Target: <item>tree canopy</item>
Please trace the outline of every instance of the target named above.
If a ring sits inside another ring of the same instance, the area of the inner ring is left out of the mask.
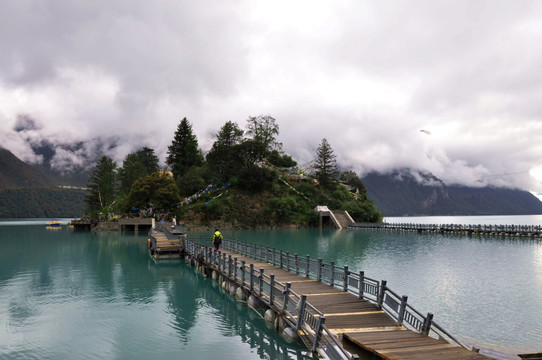
[[[166,164],[170,166],[175,177],[182,176],[191,166],[201,166],[203,163],[203,155],[198,145],[198,141],[192,129],[192,126],[185,117],[179,124],[175,133],[172,143],[168,148],[168,154],[166,160]]]

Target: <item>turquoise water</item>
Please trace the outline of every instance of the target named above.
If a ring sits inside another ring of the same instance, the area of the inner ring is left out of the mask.
[[[203,277],[183,262],[155,265],[146,254],[146,234],[76,232],[67,229],[47,231],[42,221],[30,225],[0,224],[0,359],[177,359],[181,358],[222,359],[258,359],[303,358],[307,352],[302,345],[289,343],[266,326],[259,316],[241,303],[236,303],[213,282]],[[542,352],[542,240],[507,238],[482,238],[454,235],[435,235],[367,230],[313,230],[222,231],[226,237],[263,244],[303,256],[308,255],[341,265],[348,265],[351,271],[364,270],[366,276],[379,280],[386,279],[391,290],[409,296],[409,302],[422,313],[433,312],[435,321],[463,341],[476,346],[512,353]],[[211,232],[199,232],[190,236],[202,236],[210,242]]]
[[[66,228],[50,231],[46,230],[44,225],[3,225],[0,230],[0,359],[270,359],[305,358],[307,351],[303,345],[288,342],[267,326],[260,316],[241,303],[237,303],[213,282],[197,273],[185,263],[180,261],[156,264],[149,259],[146,250],[146,235],[139,234],[75,232]]]
[[[365,270],[365,276],[380,280],[387,280],[388,286],[400,295],[407,295],[411,304],[422,313],[433,312],[435,322],[467,344],[513,354],[542,351],[542,240],[511,238],[474,237],[455,235],[436,235],[392,232],[376,230],[315,230],[231,231],[224,231],[224,236],[245,241],[254,242],[302,256],[309,255],[313,258],[321,258],[328,263],[334,261],[336,265],[348,265],[350,271]]]

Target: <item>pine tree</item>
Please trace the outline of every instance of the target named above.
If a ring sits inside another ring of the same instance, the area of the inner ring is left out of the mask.
[[[320,183],[324,188],[328,188],[335,184],[335,178],[337,177],[338,171],[336,160],[336,156],[327,140],[324,138],[318,147],[315,160],[315,170],[317,178]]]
[[[106,156],[102,156],[95,168],[90,175],[88,185],[87,184],[88,192],[85,200],[87,207],[87,213],[92,216],[94,216],[111,206],[115,200],[116,192],[116,163],[110,158]]]
[[[170,166],[175,177],[178,178],[184,174],[191,166],[201,166],[203,163],[203,156],[201,151],[198,146],[198,142],[191,125],[186,118],[184,118],[179,124],[175,133],[172,143],[168,148],[168,155],[166,159],[166,164]]]
[[[151,174],[159,170],[159,160],[157,156],[155,154],[153,149],[146,147],[144,147],[139,150],[136,153],[144,167],[146,168],[147,174]]]

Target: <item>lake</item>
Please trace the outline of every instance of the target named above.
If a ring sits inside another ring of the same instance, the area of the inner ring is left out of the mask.
[[[183,262],[153,263],[146,253],[146,234],[75,232],[66,228],[47,232],[43,221],[0,221],[0,325],[0,359],[80,359],[189,358],[214,359],[252,358],[256,359],[301,358],[309,356],[302,345],[288,342],[266,326],[259,316],[241,303],[237,303],[214,283]],[[373,230],[306,230],[222,231],[225,237],[262,244],[301,255],[308,255],[341,265],[348,265],[351,271],[363,270],[368,277],[387,280],[389,287],[397,293],[409,296],[409,302],[422,313],[433,312],[437,323],[466,343],[509,353],[542,352],[542,241],[530,239],[407,233]],[[416,218],[411,222],[453,223],[449,221],[437,221],[433,218]],[[208,238],[210,243],[211,232],[193,232],[191,236]],[[514,217],[515,224],[538,220]],[[482,224],[480,217],[460,222]],[[501,224],[497,218],[490,224]],[[410,220],[401,218],[396,223]]]

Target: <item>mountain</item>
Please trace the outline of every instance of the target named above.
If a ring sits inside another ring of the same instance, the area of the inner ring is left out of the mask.
[[[455,185],[449,186],[430,173],[415,171],[408,169],[400,169],[387,174],[370,173],[361,178],[368,192],[368,197],[373,200],[379,210],[388,216],[475,215],[517,215],[542,214],[542,202],[529,192],[523,190],[489,187],[478,188]]]
[[[69,187],[60,187],[37,169],[23,162],[8,150],[0,147],[0,218],[34,218],[38,217],[53,218],[80,216],[84,211],[85,190]]]
[[[43,174],[31,166],[23,162],[8,150],[0,147],[0,190],[3,190],[13,188],[29,187],[46,186],[50,184]]]

